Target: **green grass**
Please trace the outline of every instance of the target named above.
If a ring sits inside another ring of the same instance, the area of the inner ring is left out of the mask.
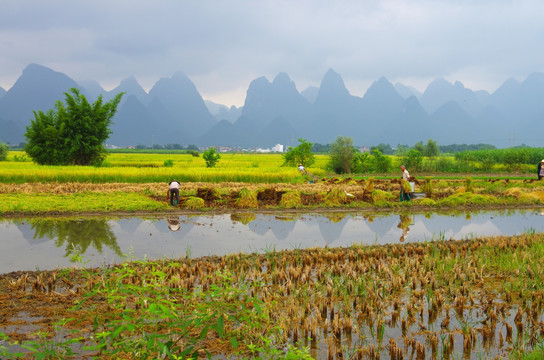
[[[129,211],[154,211],[170,209],[166,202],[157,202],[141,194],[133,193],[115,192],[117,193],[86,193],[64,194],[0,194],[0,214],[11,213],[21,213],[36,214],[50,212],[96,212]]]

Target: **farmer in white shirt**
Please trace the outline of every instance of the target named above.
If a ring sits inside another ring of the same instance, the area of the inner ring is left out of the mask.
[[[179,191],[181,186],[179,182],[175,180],[174,180],[169,183],[168,196],[169,194],[170,204],[176,206],[178,206],[177,205],[179,201]]]
[[[404,165],[401,165],[402,176],[402,180],[408,182],[410,178],[410,174],[409,173],[406,169]],[[403,187],[401,183],[401,188],[400,199],[401,201],[406,200],[410,201],[411,199],[409,193],[405,192]]]

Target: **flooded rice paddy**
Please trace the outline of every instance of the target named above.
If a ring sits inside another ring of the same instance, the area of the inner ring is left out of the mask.
[[[304,249],[318,247],[346,247],[356,244],[377,245],[427,241],[432,240],[467,239],[478,236],[513,235],[529,232],[544,232],[544,209],[526,210],[505,210],[470,212],[415,214],[378,214],[345,212],[323,213],[244,213],[112,218],[108,217],[44,218],[39,217],[0,219],[0,273],[23,270],[47,270],[83,264],[89,267],[118,263],[128,259],[196,258],[209,255],[225,255],[235,253],[264,253],[274,250]]]
[[[0,271],[51,269],[76,265],[94,266],[121,262],[126,259],[183,258],[179,263],[161,267],[146,262],[99,269],[78,280],[67,277],[73,272],[60,271],[8,274],[10,293],[4,296],[1,331],[24,340],[33,329],[50,326],[50,317],[70,318],[62,328],[92,333],[108,334],[117,329],[141,329],[165,341],[170,339],[164,329],[179,327],[178,314],[192,316],[199,311],[205,314],[219,306],[235,315],[224,318],[223,327],[239,338],[265,335],[281,343],[308,347],[311,357],[319,359],[505,359],[544,346],[544,269],[541,262],[544,209],[471,212],[467,213],[381,214],[340,212],[328,213],[240,213],[190,216],[106,218],[107,217],[0,219]],[[213,337],[198,344],[221,359],[234,353],[229,340]],[[139,320],[167,298],[175,316],[161,318],[157,328],[149,328],[153,323]],[[88,319],[94,319],[94,329],[82,328],[84,312],[73,318],[71,304],[82,299],[93,302]],[[255,306],[267,309],[267,316],[256,317]],[[127,341],[137,339],[136,331],[122,334]],[[237,316],[250,316],[252,326],[238,320]],[[58,330],[48,329],[54,336],[59,337]],[[236,255],[209,258],[205,255]],[[237,253],[260,253],[250,257]],[[486,239],[469,240],[480,236],[490,236]],[[61,331],[60,344],[67,340]],[[110,350],[113,355],[116,350],[112,342]],[[275,252],[284,249],[302,251]]]

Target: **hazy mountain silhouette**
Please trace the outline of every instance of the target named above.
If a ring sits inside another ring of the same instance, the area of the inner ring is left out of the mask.
[[[0,140],[4,141],[8,141],[15,144],[24,141],[24,133],[26,126],[30,125],[30,120],[34,118],[33,111],[37,111],[41,110],[46,111],[52,108],[57,100],[64,100],[66,92],[71,88],[77,86],[76,82],[63,74],[42,66],[35,64],[31,64],[25,68],[22,74],[15,83],[5,94],[0,100],[0,130]],[[4,139],[6,133],[14,131],[18,132]],[[8,129],[11,124],[15,124],[15,128]]]
[[[430,115],[431,125],[430,134],[429,138],[435,139],[439,143],[445,143],[445,141],[452,143],[482,143],[481,139],[484,129],[480,129],[474,119],[465,112],[457,102],[449,101]]]
[[[95,81],[87,80],[77,83],[62,73],[31,63],[12,87],[6,91],[0,88],[0,141],[16,144],[24,140],[25,128],[33,117],[32,110],[47,110],[53,108],[57,100],[64,101],[64,93],[72,87],[80,87],[89,100],[94,101],[101,93],[106,101],[122,91],[126,93],[113,120],[112,134],[107,143],[122,146],[178,143],[184,145],[214,146],[269,147],[278,143],[296,146],[298,137],[323,144],[330,143],[338,136],[351,136],[355,145],[396,144],[412,144],[432,138],[441,144],[464,143],[487,143],[506,147],[505,139],[517,139],[530,145],[541,145],[538,134],[544,131],[544,73],[533,73],[523,81],[508,79],[493,93],[469,90],[460,82],[450,83],[442,78],[434,79],[422,94],[412,87],[397,83],[393,85],[384,76],[374,82],[362,97],[353,96],[348,91],[341,76],[332,69],[326,71],[319,87],[310,87],[300,92],[286,73],[279,73],[272,82],[261,76],[249,84],[244,106],[239,108],[204,101],[193,83],[185,74],[178,72],[170,78],[161,78],[147,94],[134,77],[125,78],[114,90],[106,91]]]
[[[148,95],[145,91],[133,76],[131,76],[121,81],[120,85],[113,89],[105,95],[106,99],[114,98],[118,93],[122,92],[126,93],[122,99],[121,103],[127,101],[128,95],[135,96],[142,104],[146,104],[147,100],[147,95]]]
[[[402,97],[406,99],[414,95],[417,99],[418,98],[422,95],[418,90],[413,87],[404,85],[404,84],[399,83],[395,83],[394,85],[395,89]]]
[[[209,112],[206,107],[202,98],[194,85],[185,74],[178,72],[170,78],[162,78],[153,86],[149,92],[149,98],[153,100],[160,99],[168,116],[168,126],[171,131],[184,133],[190,137],[198,136],[202,134],[217,122]]]
[[[244,129],[240,129],[230,122],[226,120],[221,120],[211,129],[203,135],[196,139],[195,143],[202,144],[208,144],[212,146],[216,145],[219,146],[230,146],[251,147],[256,146],[257,142],[253,135]]]
[[[362,106],[362,99],[351,95],[345,86],[344,82],[339,74],[330,69],[324,76],[320,86],[319,92],[313,107],[312,123],[303,130],[314,134],[311,137],[307,136],[303,137],[321,143],[328,143],[333,141],[336,136],[346,134],[355,135],[354,124],[356,127],[361,120]]]
[[[297,90],[295,85],[285,73],[279,73],[271,84],[266,78],[262,77],[252,81],[247,92],[247,96],[242,111],[242,116],[252,120],[257,131],[262,131],[273,120],[281,117],[295,127],[303,128],[307,124],[310,117],[310,113],[311,105]]]
[[[90,102],[94,101],[99,95],[103,95],[104,99],[106,99],[106,95],[107,93],[97,81],[93,80],[84,80],[80,81],[77,81],[78,85],[81,90],[81,91],[86,97]]]
[[[241,112],[242,108],[239,108],[235,106],[228,107],[224,105],[215,103],[215,102],[208,100],[204,100],[205,104],[209,111],[214,117],[217,120],[226,120],[233,123],[241,116]]]
[[[309,86],[309,87],[302,91],[301,94],[306,100],[312,104],[315,103],[316,100],[319,93],[319,88],[318,88],[314,86]]]
[[[456,101],[470,116],[477,117],[484,105],[480,102],[476,93],[464,87],[462,83],[457,81],[454,85],[441,78],[432,81],[420,98],[420,102],[427,112],[432,113],[445,104],[450,101]],[[480,98],[485,97],[486,92],[479,95]]]
[[[151,121],[152,117],[147,109],[135,95],[129,95],[123,104],[118,108],[118,112],[112,122],[110,139],[108,139],[108,143],[114,144],[118,146],[133,146],[139,144],[146,144],[153,140],[149,137],[155,133],[155,124]]]

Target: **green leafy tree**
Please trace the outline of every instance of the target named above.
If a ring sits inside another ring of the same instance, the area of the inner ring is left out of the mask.
[[[8,145],[0,142],[0,161],[6,160],[8,151],[9,149]]]
[[[206,163],[206,167],[210,168],[215,166],[219,160],[221,155],[217,153],[215,147],[212,147],[207,150],[203,151],[202,156]]]
[[[373,158],[372,158],[370,153],[366,152],[356,152],[354,155],[353,163],[354,165],[352,169],[353,172],[360,173],[367,173],[372,172],[375,167],[375,164]]]
[[[353,141],[351,137],[338,136],[333,144],[331,145],[329,166],[338,174],[343,173],[350,173],[353,166],[354,156],[356,150],[353,145]]]
[[[325,144],[325,145],[317,143],[313,143],[312,148],[312,152],[315,153],[324,153],[322,154],[329,153],[329,152],[331,148],[331,144]]]
[[[387,172],[391,169],[392,161],[390,157],[381,153],[382,152],[377,149],[376,149],[371,152],[375,162],[375,170],[382,173]]]
[[[66,106],[60,100],[55,103],[55,110],[51,109],[47,112],[39,111],[34,111],[34,118],[26,129],[25,137],[28,141],[24,148],[27,154],[38,164],[51,165],[83,165],[100,164],[106,156],[106,151],[103,144],[111,133],[109,127],[118,105],[124,93],[120,93],[104,104],[101,94],[94,103],[90,104],[85,97],[77,88],[71,88],[65,95]]]
[[[417,151],[421,154],[424,154],[425,152],[425,145],[420,141],[415,144],[414,145],[413,149]]]
[[[427,157],[435,157],[439,155],[440,153],[439,147],[436,141],[431,139],[428,139],[425,149],[424,155]]]
[[[299,138],[298,140],[300,144],[294,148],[289,145],[288,150],[284,155],[283,153],[284,162],[281,166],[289,165],[293,166],[297,166],[301,164],[305,167],[310,167],[315,161],[315,157],[312,152],[312,148],[313,144],[303,139]]]
[[[419,170],[421,167],[423,158],[420,152],[417,150],[411,149],[413,150],[408,151],[402,159],[403,164],[404,164],[409,171],[412,170]]]

